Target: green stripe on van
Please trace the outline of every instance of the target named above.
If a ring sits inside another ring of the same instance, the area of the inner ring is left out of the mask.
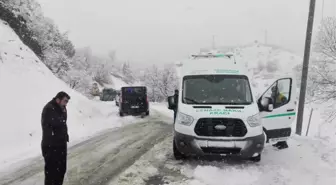
[[[276,114],[263,117],[264,118],[272,118],[276,117],[291,116],[296,115],[296,113],[294,112],[290,113]]]

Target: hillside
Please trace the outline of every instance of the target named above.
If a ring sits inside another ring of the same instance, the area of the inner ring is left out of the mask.
[[[126,118],[125,122],[117,117],[117,108],[113,104],[91,101],[79,93],[71,89],[62,81],[55,77],[52,73],[27,46],[23,44],[16,34],[12,30],[8,25],[0,20],[0,84],[1,88],[0,95],[2,98],[0,110],[1,114],[1,125],[0,143],[2,150],[0,157],[0,164],[1,168],[11,164],[21,159],[37,155],[40,153],[41,128],[40,117],[43,106],[55,96],[58,91],[65,91],[69,93],[71,97],[68,107],[68,123],[70,138],[70,144],[73,144],[95,133],[104,129],[119,126],[130,120]]]

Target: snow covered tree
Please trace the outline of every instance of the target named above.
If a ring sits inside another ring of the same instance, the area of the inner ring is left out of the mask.
[[[159,70],[157,66],[155,65],[154,65],[150,68],[146,69],[144,78],[144,82],[143,82],[148,89],[148,96],[150,101],[154,101],[154,102],[159,100],[160,98],[159,99],[160,90],[158,89],[159,85],[160,76],[159,75]]]
[[[133,76],[133,72],[129,63],[125,63],[122,65],[122,69],[123,79],[126,83],[130,84],[134,83],[135,79],[134,74]]]
[[[148,96],[151,102],[152,101],[157,102],[166,100],[168,96],[172,95],[175,89],[177,89],[178,85],[178,79],[174,64],[168,64],[163,67],[163,69],[159,69],[158,66],[154,65],[150,68],[146,69],[141,78],[145,86],[146,85],[148,89]]]
[[[169,65],[165,65],[163,70],[160,72],[159,87],[161,94],[161,95],[163,99],[173,94],[175,89],[177,89],[178,85],[178,79],[176,71],[174,64],[167,64]]]
[[[327,17],[322,20],[319,31],[316,38],[315,47],[315,51],[321,53],[327,57],[332,58],[330,59],[336,60],[336,17]]]
[[[308,81],[307,91],[309,96],[309,102],[323,103],[332,107],[336,106],[335,105],[336,97],[336,17],[330,17],[324,19],[321,23],[319,31],[317,35],[316,40],[314,44],[315,56],[310,63]],[[331,120],[336,119],[336,113],[335,108],[331,108],[332,111],[328,112]]]
[[[54,72],[60,70],[59,66],[65,66],[64,62],[69,60],[63,60],[64,56],[68,59],[74,56],[75,52],[74,47],[70,40],[68,38],[68,33],[61,33],[58,28],[52,20],[48,18],[44,17],[40,4],[35,0],[12,0],[10,1],[4,1],[8,8],[18,17],[22,17],[27,27],[31,34],[27,35],[37,41],[38,44],[42,51],[42,56],[40,56],[43,62]],[[35,46],[31,45],[27,42],[28,47],[32,48],[33,51],[36,51]],[[25,38],[22,34],[20,38],[25,40]],[[57,63],[62,60],[61,64]],[[56,57],[57,54],[61,56]],[[52,59],[59,58],[56,60]],[[57,68],[52,68],[55,66]],[[58,76],[60,74],[57,72]],[[23,33],[19,33],[19,35]],[[56,63],[58,64],[51,64]]]

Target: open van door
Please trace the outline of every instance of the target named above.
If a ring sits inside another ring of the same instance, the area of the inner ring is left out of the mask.
[[[259,97],[258,102],[259,108],[262,98],[270,98],[273,105],[273,111],[265,111],[261,110],[260,115],[265,133],[267,137],[267,141],[272,143],[282,141],[286,141],[291,134],[291,129],[293,121],[294,122],[296,114],[296,84],[293,77],[287,77],[283,78],[280,78],[277,80]]]

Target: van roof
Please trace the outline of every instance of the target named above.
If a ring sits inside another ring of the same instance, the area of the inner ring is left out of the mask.
[[[242,63],[240,61],[236,61],[236,59],[233,55],[227,56],[229,55],[222,55],[222,57],[191,57],[193,58],[187,60],[181,61],[180,65],[181,67],[181,74],[182,76],[193,75],[204,75],[209,74],[207,75],[213,74],[211,75],[217,74],[217,75],[221,74],[234,75],[247,75],[248,73],[247,67]]]

